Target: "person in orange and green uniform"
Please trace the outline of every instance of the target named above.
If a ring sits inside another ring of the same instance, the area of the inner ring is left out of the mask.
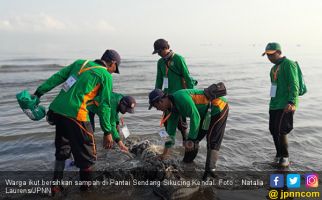
[[[186,89],[180,90],[171,94],[165,94],[161,89],[156,89],[149,93],[149,100],[150,108],[153,107],[164,112],[167,111],[168,115],[163,119],[167,121],[167,132],[169,136],[169,140],[165,144],[164,150],[159,159],[165,159],[170,153],[170,148],[175,144],[176,126],[181,116],[190,118],[190,128],[186,143],[185,144],[185,154],[183,160],[184,162],[189,163],[193,161],[198,153],[199,143],[206,135],[207,137],[207,157],[206,161],[204,179],[206,179],[209,174],[214,177],[214,172],[218,158],[219,151],[224,134],[229,108],[226,98],[222,97],[210,101],[205,94],[204,90],[192,89]],[[209,111],[210,123],[208,127],[204,129],[203,124]]]
[[[91,180],[92,168],[96,159],[96,145],[94,140],[93,131],[89,118],[87,107],[87,103],[96,97],[100,100],[97,113],[100,119],[100,125],[104,133],[103,144],[105,148],[111,148],[113,143],[112,134],[112,129],[110,121],[111,109],[112,78],[111,73],[119,73],[119,67],[121,59],[118,53],[114,50],[106,50],[101,59],[93,61],[85,60],[77,60],[70,65],[63,68],[38,87],[34,95],[40,97],[62,83],[62,89],[49,106],[49,111],[47,114],[48,123],[56,125],[55,145],[56,149],[55,157],[56,157],[54,172],[54,180],[61,180],[63,177],[63,172],[66,158],[67,160],[72,153],[75,160],[75,164],[80,170],[80,180],[83,181]],[[64,189],[60,186],[53,186],[52,193],[54,195]],[[87,190],[88,186],[84,185],[79,189]]]
[[[113,92],[112,91],[110,105],[111,103],[111,114],[110,119],[112,134],[113,139],[118,145],[121,150],[127,152],[128,148],[124,145],[123,140],[122,142],[120,123],[122,126],[123,120],[122,122],[123,119],[120,120],[119,115],[119,113],[123,114],[128,113],[134,113],[134,109],[136,105],[136,103],[135,99],[131,96],[125,96],[121,94]],[[90,119],[93,129],[95,129],[94,117],[95,113],[98,113],[99,103],[98,105],[99,100],[95,98],[93,101],[89,102],[87,108],[90,112]]]
[[[293,61],[283,56],[282,53],[280,44],[273,42],[275,43],[268,43],[266,47],[265,51],[261,56],[267,55],[267,59],[275,65],[271,69],[270,74],[271,84],[271,98],[269,106],[269,129],[274,141],[276,152],[275,162],[277,162],[281,167],[285,167],[289,166],[289,157],[287,135],[293,128],[293,116],[298,105],[299,88],[298,69],[297,64]]]
[[[164,39],[159,39],[155,41],[153,54],[157,54],[161,57],[157,63],[157,73],[156,77],[155,88],[159,89],[163,89],[166,94],[172,94],[177,91],[183,89],[193,89],[197,82],[191,78],[188,68],[184,59],[182,56],[172,51],[168,42]],[[187,130],[188,126],[187,125],[186,118],[180,117],[178,124],[178,128],[181,132],[184,142],[187,138]],[[165,116],[168,113],[164,113]]]

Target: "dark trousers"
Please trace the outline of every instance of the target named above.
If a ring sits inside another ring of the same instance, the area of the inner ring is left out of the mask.
[[[199,143],[206,135],[207,137],[207,150],[215,150],[219,151],[223,138],[227,121],[229,110],[228,104],[222,112],[214,116],[212,116],[210,124],[208,130],[202,130],[202,125],[203,121],[201,121],[198,135],[195,141],[195,146],[194,150],[190,151],[185,151],[183,162],[187,163],[191,163],[194,160],[198,153],[199,147]]]
[[[55,156],[57,161],[63,161],[69,158],[72,152],[75,161],[75,165],[81,169],[87,169],[91,167],[95,163],[96,157],[96,149],[94,137],[92,127],[90,122],[81,122],[74,119],[57,114],[54,113],[56,128],[55,144],[56,150]]]
[[[95,131],[95,113],[93,112],[88,111],[90,112],[88,113],[89,115],[90,122],[94,133]]]
[[[201,129],[203,121],[201,121],[200,126],[199,133],[196,140],[201,141],[207,134],[207,149],[215,150],[219,150],[222,142],[225,130],[227,120],[229,111],[229,109],[228,105],[227,105],[222,112],[214,116],[212,116],[209,128],[207,131]]]
[[[276,157],[289,157],[288,149],[287,134],[290,133],[293,128],[293,120],[294,112],[290,112],[286,113],[283,109],[280,109],[276,110],[270,110],[269,113],[269,129],[274,141],[274,143],[276,150]]]

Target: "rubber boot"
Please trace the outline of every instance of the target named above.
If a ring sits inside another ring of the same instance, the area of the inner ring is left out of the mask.
[[[288,145],[288,141],[286,133],[285,135],[280,135],[280,139],[281,153],[282,156],[279,163],[280,167],[284,167],[284,168],[288,167],[290,163],[289,160]]]
[[[289,157],[288,148],[288,140],[287,135],[280,135],[280,139],[281,153],[281,157]]]
[[[181,131],[181,132],[183,144],[184,147],[185,145],[185,143],[187,140],[188,133],[187,130],[185,130]]]
[[[208,176],[215,178],[215,173],[214,173],[216,169],[216,163],[218,159],[219,153],[219,151],[218,150],[214,150],[208,149],[207,152],[207,156],[206,160],[205,171],[203,176],[203,180],[206,180]]]
[[[273,139],[276,151],[276,157],[281,157],[281,153],[282,155],[281,151],[280,138],[279,136],[273,136]]]
[[[61,181],[63,178],[63,174],[65,166],[65,160],[59,161],[61,160],[56,160],[55,163],[54,171],[54,175],[53,180],[56,181],[56,180]],[[51,188],[51,195],[53,196],[57,196],[57,194],[61,193],[64,189],[61,185],[53,185]]]
[[[197,155],[198,153],[199,147],[197,146],[193,149],[195,150],[189,151],[185,151],[184,157],[183,160],[184,163],[189,163],[193,162],[193,161]]]
[[[90,166],[89,168],[81,169],[80,169],[79,173],[80,177],[80,181],[90,181],[91,183],[92,179],[92,169]],[[88,191],[92,186],[93,185],[88,185],[84,184],[86,185],[81,185],[80,188],[81,191]]]

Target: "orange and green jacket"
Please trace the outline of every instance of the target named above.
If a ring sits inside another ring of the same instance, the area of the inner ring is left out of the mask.
[[[121,139],[120,135],[119,134],[117,126],[118,126],[120,122],[119,113],[118,107],[120,102],[124,95],[118,93],[112,92],[111,95],[110,106],[111,104],[111,112],[110,119],[112,136],[114,141],[118,143]],[[89,102],[87,108],[90,111],[94,113],[98,113],[99,112],[98,107],[99,109],[99,100],[100,99],[96,98],[94,100]]]
[[[87,106],[87,102],[98,96],[100,100],[97,114],[100,119],[100,125],[105,135],[106,134],[111,133],[111,126],[110,122],[111,108],[110,101],[112,89],[112,77],[106,68],[93,61],[77,60],[72,64],[65,67],[53,75],[46,81],[38,87],[35,93],[39,96],[41,96],[55,87],[65,82],[72,74],[77,80],[73,86],[66,92],[62,89],[50,105],[49,109],[50,109],[56,113],[81,121],[89,121]]]
[[[275,65],[271,68],[270,76],[271,80],[271,83],[277,85],[276,96],[271,98],[269,108],[271,110],[284,109],[288,103],[294,104],[297,108],[298,104],[299,88],[298,69],[297,64],[293,61],[284,57]]]
[[[168,77],[168,88],[163,90],[165,93],[172,94],[177,91],[181,89],[193,89],[194,88],[194,84],[192,79],[189,73],[186,63],[184,59],[181,55],[174,53],[169,64],[170,64],[168,69],[167,70],[167,65],[165,59],[161,58],[158,60],[157,67],[157,72],[156,79],[155,88],[160,89],[162,90],[164,77]],[[185,86],[184,84],[185,81]],[[185,87],[186,84],[186,88]]]
[[[188,140],[189,139],[193,140],[197,138],[201,124],[201,123],[206,115],[209,103],[209,101],[204,94],[203,90],[195,89],[184,89],[176,92],[169,96],[169,97],[175,107],[170,111],[171,115],[167,121],[167,131],[169,136],[171,140],[170,140],[165,143],[165,147],[169,148],[174,145],[175,141],[176,129],[180,116],[185,117],[190,117],[190,128],[188,136]],[[212,103],[211,116],[217,115],[217,114],[221,113],[227,104],[226,98],[222,97],[213,100]]]

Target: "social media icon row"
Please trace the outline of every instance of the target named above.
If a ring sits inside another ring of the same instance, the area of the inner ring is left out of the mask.
[[[288,188],[300,188],[301,184],[301,178],[300,174],[288,174],[286,177],[286,184]],[[283,188],[284,186],[284,175],[282,174],[274,174],[270,175],[270,187],[275,188]],[[315,188],[318,187],[318,181],[319,183],[318,175],[316,174],[308,174],[304,176],[305,178],[305,183],[306,187],[311,187]]]

